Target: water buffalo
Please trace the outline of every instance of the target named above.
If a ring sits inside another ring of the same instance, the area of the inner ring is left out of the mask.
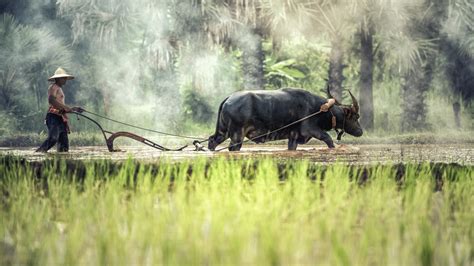
[[[341,129],[349,134],[357,137],[361,136],[363,132],[359,123],[358,104],[354,96],[350,94],[352,98],[352,106],[342,105],[337,102],[327,112],[323,112],[308,119],[284,129],[264,136],[262,135],[291,123],[320,110],[321,106],[326,103],[327,99],[313,94],[303,89],[291,88],[269,91],[264,90],[254,91],[241,91],[233,93],[220,104],[219,109],[215,134],[209,137],[208,149],[212,151],[221,143],[227,139],[231,138],[230,151],[237,151],[241,149],[243,139],[246,137],[257,143],[274,140],[288,139],[288,150],[296,150],[298,144],[305,144],[313,137],[325,142],[330,149],[335,147],[332,139],[326,131],[333,129],[332,122],[334,115],[336,122],[335,129]]]

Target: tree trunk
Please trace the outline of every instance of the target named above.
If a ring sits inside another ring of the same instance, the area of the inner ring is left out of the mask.
[[[441,39],[441,51],[443,54],[446,61],[444,71],[447,77],[450,82],[451,88],[455,94],[460,96],[465,107],[474,99],[474,57],[465,54],[460,44],[453,40],[447,39]]]
[[[461,127],[460,113],[461,107],[459,102],[455,102],[454,104],[453,102],[453,109],[455,121],[455,124],[458,129],[462,128]]]
[[[11,111],[12,103],[13,105],[11,94],[12,96],[12,93],[7,84],[6,86],[4,86],[0,87],[0,91],[3,97],[2,98],[1,102],[4,102],[1,104],[1,108],[4,110]]]
[[[405,74],[401,84],[402,104],[402,108],[401,131],[404,132],[411,131],[417,128],[421,127],[420,123],[424,123],[424,96],[419,88],[421,81],[422,75],[421,70],[417,70],[412,72]]]
[[[413,71],[405,75],[405,82],[402,86],[402,107],[403,111],[402,118],[402,131],[408,131],[424,129],[430,129],[426,119],[426,105],[425,100],[426,96],[426,92],[430,89],[435,68],[437,51],[428,53],[422,53],[422,63],[418,63],[413,67]],[[430,19],[427,21],[423,21],[416,18],[411,24],[412,30],[414,34],[418,34],[426,40],[433,40],[434,47],[438,50],[439,46],[440,31],[447,11],[447,1],[438,1],[426,0],[425,4],[429,13],[425,16]]]
[[[424,66],[418,66],[414,68],[415,69],[405,75],[405,80],[402,84],[402,111],[403,109],[401,130],[405,132],[424,129],[429,129],[429,126],[426,120],[426,93],[430,88],[433,76],[433,69],[435,62],[435,57],[433,56],[428,57]]]
[[[342,46],[339,39],[335,37],[331,44],[331,51],[329,60],[328,81],[328,85],[332,95],[339,101],[342,101],[342,84],[344,80],[343,71],[344,67],[343,62],[343,53]]]
[[[245,40],[242,42],[241,46],[243,51],[242,56],[242,66],[243,80],[244,90],[255,90],[264,89],[265,82],[264,77],[264,62],[265,56],[263,50],[262,44],[263,38],[258,30],[254,30],[252,35],[248,36],[244,36]]]
[[[38,88],[37,84],[33,84],[33,89],[35,93],[35,96],[37,104],[37,109],[38,111],[41,110],[42,105],[40,91]]]
[[[373,129],[374,125],[374,116],[373,93],[373,66],[374,62],[373,45],[373,31],[372,27],[365,29],[365,27],[361,27],[360,38],[361,49],[360,82],[360,93],[359,97],[360,109],[361,120],[360,121],[361,125],[365,130],[369,130]]]

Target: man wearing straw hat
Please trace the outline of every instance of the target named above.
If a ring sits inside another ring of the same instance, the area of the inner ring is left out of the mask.
[[[80,107],[70,107],[65,104],[65,96],[63,92],[62,87],[66,84],[67,80],[73,80],[74,76],[67,74],[65,70],[61,68],[58,68],[53,75],[47,80],[55,82],[48,88],[48,98],[49,106],[45,121],[48,129],[48,137],[36,151],[37,152],[46,152],[57,143],[57,152],[68,152],[69,148],[69,144],[68,135],[70,131],[68,124],[68,118],[66,113],[75,112],[81,112],[84,110]]]

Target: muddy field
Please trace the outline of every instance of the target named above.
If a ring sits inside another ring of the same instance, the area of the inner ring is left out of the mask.
[[[424,145],[387,144],[385,145],[342,145],[335,149],[330,150],[320,145],[310,145],[300,146],[297,151],[286,151],[286,145],[247,145],[239,152],[219,151],[221,152],[195,151],[190,147],[181,152],[164,152],[143,146],[125,146],[119,147],[124,151],[109,153],[105,146],[73,147],[69,153],[58,153],[53,151],[46,154],[39,154],[34,152],[34,148],[0,148],[0,155],[13,155],[22,157],[30,161],[39,161],[47,159],[59,158],[79,160],[101,159],[122,160],[132,157],[144,161],[152,161],[162,159],[183,160],[201,157],[210,157],[227,156],[247,158],[266,157],[274,157],[282,160],[295,159],[303,159],[323,163],[334,162],[357,163],[364,164],[382,162],[422,162],[427,161],[432,162],[455,163],[466,165],[474,165],[474,145],[451,144],[443,145],[424,144]]]

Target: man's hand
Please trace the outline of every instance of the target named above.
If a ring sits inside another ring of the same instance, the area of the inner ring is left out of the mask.
[[[73,107],[70,109],[74,112],[76,112],[81,113],[85,111],[86,110],[81,107]]]
[[[332,99],[328,99],[328,102],[322,105],[321,105],[320,109],[322,110],[320,111],[326,112],[334,105],[335,101],[335,100],[331,98]]]

